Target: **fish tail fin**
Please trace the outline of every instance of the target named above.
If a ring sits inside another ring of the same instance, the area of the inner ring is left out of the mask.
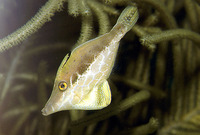
[[[127,6],[123,11],[119,17],[117,21],[116,25],[122,25],[122,26],[126,31],[127,32],[132,28],[137,21],[139,17],[139,15],[138,10],[136,6]]]

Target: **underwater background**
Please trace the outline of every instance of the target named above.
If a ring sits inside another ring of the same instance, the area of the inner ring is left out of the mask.
[[[0,135],[69,135],[119,135],[194,135],[200,135],[200,20],[200,0],[48,0],[0,0]],[[102,110],[90,111],[80,111],[75,110],[58,112],[49,116],[43,116],[41,111],[48,99],[52,91],[53,85],[57,70],[64,56],[77,46],[91,39],[108,32],[112,28],[121,12],[128,5],[132,5],[137,6],[139,13],[139,19],[131,31],[127,33],[121,41],[114,67],[108,80],[112,94],[112,101],[110,105]]]

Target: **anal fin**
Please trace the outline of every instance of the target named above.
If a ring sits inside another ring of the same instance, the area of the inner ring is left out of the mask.
[[[92,89],[88,94],[88,95],[83,98],[82,101],[75,105],[76,110],[77,109],[92,110],[94,110],[101,109],[109,105],[111,101],[111,93],[109,85],[106,79],[104,82],[97,86]]]

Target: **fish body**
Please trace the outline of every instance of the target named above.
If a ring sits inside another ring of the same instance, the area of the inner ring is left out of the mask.
[[[58,70],[56,78],[54,84],[53,91],[50,98],[46,104],[42,111],[43,115],[48,115],[58,111],[67,110],[79,109],[84,110],[92,110],[101,109],[109,105],[111,101],[111,94],[109,85],[107,80],[112,70],[121,38],[129,31],[138,19],[138,15],[137,8],[132,6],[128,6],[122,13],[119,18],[116,24],[110,32],[89,41],[79,46],[73,50],[70,56],[66,55],[61,64]]]

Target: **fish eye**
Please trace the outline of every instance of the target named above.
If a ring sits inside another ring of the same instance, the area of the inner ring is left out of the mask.
[[[67,89],[68,86],[66,82],[62,81],[63,82],[60,82],[58,86],[59,90],[63,91]]]

